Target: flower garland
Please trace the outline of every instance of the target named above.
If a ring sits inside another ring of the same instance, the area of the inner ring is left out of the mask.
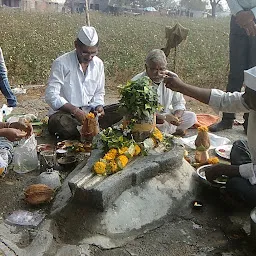
[[[100,160],[95,163],[93,167],[93,171],[98,175],[103,175],[101,176],[109,175],[113,174],[125,168],[131,159],[141,154],[147,154],[147,151],[158,146],[160,142],[163,142],[164,138],[163,134],[161,132],[158,128],[154,128],[153,132],[151,137],[146,139],[144,142],[140,143],[135,142],[132,138],[128,139],[130,135],[128,131],[123,131],[123,135],[120,135],[120,129],[118,128],[116,132],[114,128],[108,128],[108,131],[104,130],[101,135],[104,143],[106,143],[106,138],[108,138],[107,144],[105,144],[105,150],[107,147],[107,151],[104,156]],[[109,148],[108,146],[110,145],[115,147]]]

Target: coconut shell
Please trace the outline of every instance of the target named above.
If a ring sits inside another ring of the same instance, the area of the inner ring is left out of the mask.
[[[41,204],[43,203],[50,202],[53,197],[54,193],[54,190],[44,184],[33,184],[26,188],[25,193],[25,200],[29,203],[33,205]]]
[[[209,136],[207,131],[199,131],[197,137],[195,141],[195,145],[197,148],[202,147],[203,147],[205,151],[206,150],[210,148],[210,141]]]
[[[205,151],[197,151],[196,149],[195,154],[195,160],[197,163],[204,164],[208,163],[209,155],[208,151],[207,150]]]
[[[99,133],[99,126],[97,118],[92,118],[94,119],[89,118],[85,118],[83,122],[81,133],[82,137],[86,139],[90,140]]]

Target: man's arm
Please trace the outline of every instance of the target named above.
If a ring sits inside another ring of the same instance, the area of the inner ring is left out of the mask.
[[[201,88],[187,84],[177,77],[169,76],[165,78],[166,87],[175,91],[178,91],[185,95],[192,97],[204,103],[210,105],[216,112],[220,111],[230,113],[234,113],[234,110],[236,113],[243,112],[249,112],[249,108],[245,102],[243,96],[242,98],[243,93],[238,92],[230,93],[215,89],[209,89]]]
[[[206,179],[211,182],[212,182],[219,177],[220,177],[223,175],[224,175],[231,178],[232,177],[241,177],[240,173],[239,172],[239,166],[222,164],[217,164],[209,167],[205,167],[207,168],[205,171]]]
[[[208,104],[210,99],[211,91],[211,89],[208,89],[196,87],[185,83],[178,77],[173,76],[169,76],[165,78],[165,81],[166,87],[170,89],[181,93],[185,95],[189,96],[198,100],[203,103]]]
[[[65,73],[64,66],[59,62],[61,61],[55,60],[52,65],[50,77],[49,77],[47,86],[45,94],[45,99],[49,106],[54,110],[60,110],[74,115],[74,116],[80,123],[83,121],[84,117],[84,113],[82,110],[71,104],[64,98],[60,96],[61,87],[64,85]]]

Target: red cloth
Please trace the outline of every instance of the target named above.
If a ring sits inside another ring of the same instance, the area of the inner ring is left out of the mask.
[[[217,116],[209,114],[198,114],[196,115],[197,117],[197,121],[193,127],[196,128],[200,126],[207,126],[207,127],[215,123],[219,120],[219,116]]]

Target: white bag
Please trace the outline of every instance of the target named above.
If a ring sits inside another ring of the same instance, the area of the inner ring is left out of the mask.
[[[17,173],[26,173],[36,169],[38,166],[38,162],[37,151],[36,146],[37,148],[37,142],[35,138],[35,137],[34,133],[32,136],[25,140],[20,142],[20,143],[14,150],[14,157],[13,161],[14,165],[14,171]]]

